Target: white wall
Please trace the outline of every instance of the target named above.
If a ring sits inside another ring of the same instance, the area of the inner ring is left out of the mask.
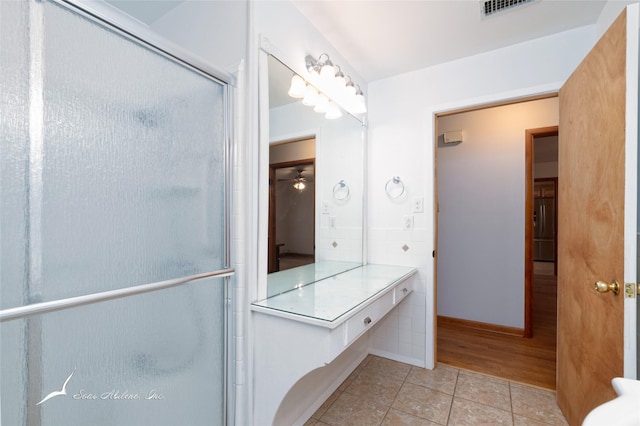
[[[207,62],[230,73],[237,73],[240,62],[246,58],[246,47],[248,32],[248,3],[244,1],[185,1],[152,24],[151,29],[176,43]]]
[[[435,361],[433,356],[434,318],[435,313],[432,251],[434,247],[433,210],[434,178],[434,112],[443,111],[552,90],[566,79],[592,46],[594,41],[594,27],[583,27],[574,30],[378,81],[369,84],[369,183],[368,201],[369,223],[369,262],[416,265],[419,269],[416,291],[401,306],[397,317],[381,322],[374,336],[374,350],[414,359],[416,364],[433,365]],[[401,203],[390,202],[383,189],[386,181],[393,175],[400,175],[407,186],[407,198]],[[402,230],[403,215],[411,214],[411,201],[413,197],[425,197],[425,213],[415,215],[415,228],[411,231]],[[401,248],[405,243],[411,248],[405,252]]]
[[[598,38],[602,36],[619,15],[626,6],[633,3],[638,3],[638,0],[608,0],[605,5],[600,15],[596,24],[596,34]]]
[[[450,131],[463,130],[464,142],[456,145],[439,145],[437,151],[437,176],[439,211],[438,217],[437,300],[438,315],[524,329],[524,290],[525,178],[525,130],[558,125],[558,97],[546,99],[450,115],[439,118],[437,123],[438,135]]]

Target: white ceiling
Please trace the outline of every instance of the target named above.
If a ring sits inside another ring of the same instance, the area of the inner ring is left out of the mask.
[[[481,17],[481,0],[291,0],[301,13],[317,28],[366,81],[372,81],[499,48],[578,27],[595,23],[606,2],[605,0],[538,0],[486,18]],[[111,4],[121,9],[135,18],[149,25],[181,3],[181,0],[106,0]],[[223,1],[219,0],[182,0],[187,1]]]
[[[373,81],[489,51],[541,37],[587,25],[595,24],[606,2],[602,0],[537,0],[485,17],[481,13],[484,0],[290,0],[298,9],[329,41],[366,81]],[[274,90],[270,93],[286,92]]]
[[[601,0],[538,0],[485,18],[481,17],[481,0],[354,0],[350,1],[320,0],[292,0],[295,5],[368,82],[492,50],[525,41],[595,23],[607,1]]]

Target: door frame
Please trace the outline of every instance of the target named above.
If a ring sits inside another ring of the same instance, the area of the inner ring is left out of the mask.
[[[533,261],[533,187],[534,183],[533,168],[534,157],[533,153],[534,137],[541,137],[558,135],[559,126],[551,126],[542,128],[528,129],[525,132],[525,244],[524,251],[525,255],[524,306],[524,337],[529,338],[533,337]],[[557,269],[557,250],[554,269]],[[557,177],[556,179],[556,188],[557,186]]]
[[[433,183],[431,189],[434,196],[425,198],[425,213],[432,215],[425,217],[426,223],[433,223],[432,233],[433,237],[432,248],[434,255],[428,261],[426,267],[426,276],[432,276],[432,284],[427,281],[425,294],[426,302],[426,325],[427,335],[431,330],[433,338],[425,340],[425,367],[429,369],[435,368],[437,357],[437,278],[436,274],[438,214],[437,181],[437,154],[438,140],[437,121],[440,116],[472,110],[499,106],[554,97],[557,97],[562,81],[507,92],[503,92],[485,96],[465,99],[445,104],[433,105],[425,111],[425,133],[431,136],[431,155],[425,163],[425,168],[430,171]]]

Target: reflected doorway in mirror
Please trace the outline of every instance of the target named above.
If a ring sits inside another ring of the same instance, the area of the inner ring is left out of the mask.
[[[315,262],[315,137],[305,139],[275,143],[270,146],[269,201],[268,272],[271,273],[309,264]]]

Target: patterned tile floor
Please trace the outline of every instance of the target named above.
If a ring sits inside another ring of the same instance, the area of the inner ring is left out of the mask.
[[[524,426],[547,425],[568,425],[556,403],[554,392],[527,386],[439,364],[435,370],[429,370],[375,356],[368,356],[314,414],[304,426],[334,426],[417,425],[421,426],[436,425],[504,425]]]

